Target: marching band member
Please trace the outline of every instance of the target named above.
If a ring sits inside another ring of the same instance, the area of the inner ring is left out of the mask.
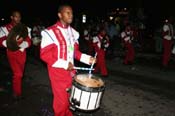
[[[127,25],[125,28],[125,29],[121,34],[122,41],[126,50],[125,59],[124,57],[124,62],[123,63],[127,65],[128,64],[132,64],[134,62],[135,52],[132,42],[133,36],[133,31],[131,29],[130,25]]]
[[[88,54],[91,55],[92,55],[94,51],[93,50],[93,46],[92,37],[90,33],[90,26],[89,26],[84,29],[83,38],[85,39],[88,46]]]
[[[167,67],[171,56],[171,52],[173,43],[174,31],[173,30],[172,19],[168,19],[170,20],[166,20],[164,25],[163,26],[163,57],[162,64],[165,69]]]
[[[23,76],[26,59],[26,48],[28,48],[31,44],[31,42],[30,37],[31,37],[30,33],[30,29],[23,24],[21,22],[21,15],[19,11],[13,11],[11,17],[11,22],[8,24],[2,27],[1,28],[0,35],[0,39],[3,40],[1,44],[3,47],[7,47],[7,57],[13,73],[12,83],[13,93],[13,98],[14,96],[15,100],[19,100],[20,97],[21,99],[22,91],[22,87],[21,89],[22,83],[22,78]]]
[[[99,33],[98,32],[97,36],[94,36],[93,39],[93,43],[95,51],[97,54],[97,62],[95,68],[94,73],[98,73],[96,72],[100,71],[102,76],[105,77],[109,76],[108,75],[108,72],[106,66],[106,59],[105,61],[106,50],[109,46],[109,38],[106,33],[105,29],[101,29]]]
[[[66,4],[62,5],[58,8],[58,13],[59,21],[57,21],[54,25],[47,28],[41,32],[42,38],[41,43],[40,56],[43,61],[47,64],[48,72],[50,78],[53,95],[53,104],[54,116],[72,116],[72,113],[69,108],[70,104],[69,103],[69,94],[66,90],[72,86],[72,77],[74,76],[75,72],[73,68],[74,66],[74,58],[78,60],[87,64],[91,64],[94,62],[96,62],[95,58],[92,57],[86,54],[81,53],[79,50],[79,46],[78,42],[79,34],[75,29],[70,26],[73,20],[73,14],[72,7],[69,5],[64,5]]]

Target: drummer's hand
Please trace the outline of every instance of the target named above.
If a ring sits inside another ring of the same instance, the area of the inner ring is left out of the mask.
[[[22,42],[23,41],[23,37],[20,37],[15,40],[18,42]]]
[[[16,39],[17,44],[20,45],[23,41],[23,37],[20,37]]]
[[[89,63],[91,64],[96,63],[96,58],[92,57],[90,57],[90,59]]]
[[[69,62],[67,70],[73,70],[74,66],[71,62]]]

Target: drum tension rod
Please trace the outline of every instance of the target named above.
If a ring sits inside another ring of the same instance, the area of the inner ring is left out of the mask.
[[[71,100],[74,106],[77,106],[75,105],[80,106],[80,102],[76,99],[72,98]]]

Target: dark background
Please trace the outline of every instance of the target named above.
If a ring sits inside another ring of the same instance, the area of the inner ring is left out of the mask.
[[[156,22],[161,20],[166,17],[171,15],[175,15],[174,11],[173,2],[170,0],[156,0],[158,1],[144,0],[100,0],[52,0],[6,0],[1,0],[0,3],[0,18],[4,17],[9,20],[10,13],[12,9],[20,9],[22,12],[23,20],[29,22],[31,22],[33,18],[38,17],[42,18],[44,20],[48,20],[51,22],[53,22],[57,20],[57,8],[60,3],[68,3],[73,6],[75,16],[81,15],[83,13],[89,14],[91,16],[102,16],[107,14],[111,9],[118,8],[125,8],[123,7],[129,8],[133,8],[137,10],[137,8],[144,8],[145,13],[148,17],[150,21],[151,22],[156,23]]]

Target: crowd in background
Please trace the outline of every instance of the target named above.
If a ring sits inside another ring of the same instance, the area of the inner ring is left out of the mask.
[[[73,24],[72,22],[72,26],[80,32],[80,38],[79,40],[81,44],[81,49],[86,52],[90,54],[93,54],[93,49],[91,43],[92,37],[96,35],[101,27],[104,27],[108,36],[109,36],[110,42],[109,48],[107,49],[106,53],[112,57],[119,54],[125,50],[124,45],[122,41],[121,36],[122,31],[124,31],[125,27],[129,24],[131,28],[133,34],[132,35],[134,39],[132,41],[133,46],[136,53],[140,52],[145,53],[149,53],[162,54],[163,50],[163,38],[162,34],[163,30],[163,26],[165,22],[166,19],[163,19],[156,22],[155,23],[160,22],[162,23],[154,24],[155,18],[152,22],[151,22],[148,16],[146,16],[142,13],[136,13],[136,15],[131,12],[130,12],[126,15],[117,15],[112,17],[108,16],[104,17],[96,17],[87,18],[86,22],[84,24],[82,21],[80,17],[73,17],[75,18]],[[35,17],[30,20],[25,22],[29,22],[27,25],[32,29],[31,33],[32,37],[32,48],[31,52],[34,53],[34,56],[38,57],[39,53],[40,33],[41,30],[53,24],[55,22],[49,22],[49,20],[43,20],[43,19],[39,17]],[[1,25],[2,25],[8,21],[2,20],[1,21]],[[87,47],[83,46],[85,45],[89,47]]]

